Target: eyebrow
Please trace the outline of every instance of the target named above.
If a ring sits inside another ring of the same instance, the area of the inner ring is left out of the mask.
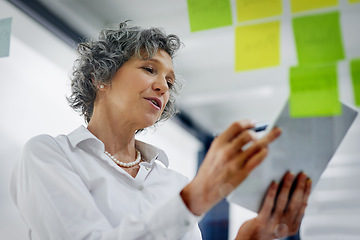
[[[154,62],[158,64],[164,65],[162,62],[157,59],[153,58],[149,59],[144,61],[149,61]],[[176,80],[176,76],[173,70],[170,70],[170,74],[174,81]]]

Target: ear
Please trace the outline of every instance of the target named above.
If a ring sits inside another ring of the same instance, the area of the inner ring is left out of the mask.
[[[103,83],[99,82],[101,83],[97,83],[95,84],[97,91],[105,91],[107,88],[107,84]]]
[[[106,86],[106,84],[100,82],[96,83],[96,81],[94,79],[94,75],[92,72],[91,77],[92,84],[96,87],[97,90],[102,91],[100,90],[105,90]]]

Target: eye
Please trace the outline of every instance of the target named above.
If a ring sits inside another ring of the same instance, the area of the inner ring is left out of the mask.
[[[144,70],[152,74],[156,73],[155,72],[155,68],[154,70],[152,67],[143,67]]]
[[[172,79],[168,79],[167,82],[167,84],[170,90],[174,85],[174,81]]]

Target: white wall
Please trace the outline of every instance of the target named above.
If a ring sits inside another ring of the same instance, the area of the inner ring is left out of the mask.
[[[0,98],[1,119],[0,130],[0,144],[1,148],[0,157],[0,231],[3,239],[26,239],[26,234],[24,226],[10,198],[9,191],[9,181],[12,166],[18,157],[23,144],[32,136],[42,133],[57,134],[61,132],[66,132],[81,123],[81,119],[71,112],[64,98],[67,87],[67,70],[71,68],[72,60],[75,55],[73,50],[66,46],[58,39],[45,31],[31,19],[7,2],[0,1],[0,18],[12,17],[12,31],[9,57],[0,58],[1,79]]]

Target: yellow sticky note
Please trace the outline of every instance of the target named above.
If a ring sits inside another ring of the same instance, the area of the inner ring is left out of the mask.
[[[310,10],[315,9],[323,8],[326,7],[337,6],[338,4],[338,0],[291,0],[291,10],[293,13]],[[349,0],[351,1],[353,0]]]
[[[360,3],[360,0],[349,0],[349,3]]]
[[[249,0],[237,0],[237,18],[238,22],[252,20],[262,18],[270,17],[283,14],[282,13],[282,1],[280,0],[263,0],[259,1]]]
[[[316,117],[340,115],[342,110],[339,98],[337,74],[337,67],[335,63],[330,64],[318,65],[305,65],[291,68],[290,71],[290,116],[294,118],[305,117]]]
[[[191,32],[193,32],[215,28],[220,27],[232,25],[232,21],[231,8],[230,0],[187,0],[188,10],[189,19]]]
[[[280,61],[280,21],[275,21],[271,22],[253,25],[244,26],[240,26],[235,28],[235,71],[249,70],[254,69],[268,67],[272,66],[279,65]]]

